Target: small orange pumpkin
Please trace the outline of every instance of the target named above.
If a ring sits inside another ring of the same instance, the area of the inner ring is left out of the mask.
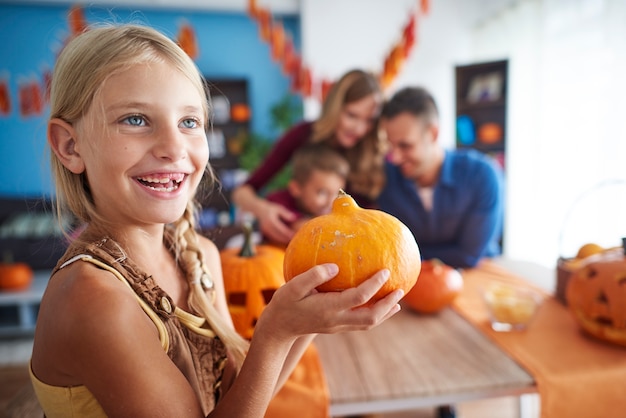
[[[260,245],[254,246],[252,242],[252,228],[244,225],[244,243],[240,250],[233,248],[225,249],[220,252],[221,263],[223,272],[225,292],[229,309],[235,328],[240,335],[248,339],[252,338],[256,323],[262,312],[271,299],[274,293],[284,282],[282,267],[284,255],[284,250],[271,245]]]
[[[423,260],[421,270],[417,282],[413,288],[408,292],[403,301],[411,308],[416,311],[422,313],[436,313],[452,303],[461,291],[463,287],[463,278],[459,271],[437,259]]]
[[[602,340],[626,346],[626,256],[623,248],[614,248],[585,258],[583,265],[572,273],[566,288],[566,297],[568,305],[575,319],[584,331],[593,336]]]
[[[5,262],[0,264],[0,290],[13,291],[17,291],[27,289],[32,283],[34,275],[33,271],[28,264],[20,262]]]
[[[378,210],[360,208],[350,195],[340,192],[339,196],[334,200],[331,213],[313,218],[302,226],[289,243],[285,251],[284,272],[287,281],[317,265],[325,263],[336,263],[339,267],[339,272],[334,278],[318,287],[317,291],[340,291],[357,286],[380,270],[386,268],[391,271],[391,277],[369,302],[375,302],[395,289],[403,289],[405,294],[413,287],[419,274],[421,263],[419,249],[414,237],[408,228],[396,218],[389,214]]]

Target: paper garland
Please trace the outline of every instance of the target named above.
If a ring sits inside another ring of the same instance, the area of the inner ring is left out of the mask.
[[[333,82],[326,79],[319,80],[313,76],[310,67],[304,63],[300,54],[296,51],[290,34],[286,32],[281,21],[273,18],[269,9],[258,5],[256,0],[248,0],[248,14],[259,25],[259,35],[262,40],[270,45],[272,59],[280,65],[284,74],[291,79],[291,87],[292,91],[305,97],[314,97],[323,101],[329,89]],[[388,88],[399,74],[406,60],[415,46],[417,41],[416,37],[417,19],[420,14],[428,14],[430,10],[430,0],[419,0],[419,6],[410,13],[408,21],[404,27],[399,41],[392,46],[383,63],[382,70],[379,75],[379,81],[384,89]]]

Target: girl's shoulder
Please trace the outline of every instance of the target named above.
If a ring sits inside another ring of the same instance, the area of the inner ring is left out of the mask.
[[[40,310],[40,318],[54,317],[53,323],[59,323],[61,327],[66,327],[72,333],[78,333],[91,329],[104,323],[115,326],[115,318],[120,318],[119,326],[125,324],[123,317],[128,314],[145,316],[138,303],[134,292],[128,285],[117,278],[110,272],[88,262],[77,261],[59,270],[52,276],[42,299]]]
[[[118,342],[127,338],[135,338],[142,333],[137,331],[138,326],[149,334],[155,328],[136,301],[133,290],[109,272],[87,262],[77,261],[55,272],[50,280],[41,302],[38,316],[33,353],[33,363],[34,371],[41,380],[57,384],[82,384],[81,371],[75,369],[75,363],[88,358],[94,347],[111,347]],[[60,375],[70,381],[55,381]],[[159,345],[159,339],[155,338],[154,343]]]

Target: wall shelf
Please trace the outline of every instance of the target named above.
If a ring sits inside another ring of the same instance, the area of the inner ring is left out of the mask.
[[[507,130],[506,116],[507,112],[508,77],[508,60],[503,60],[459,66],[455,67],[456,87],[456,144],[458,148],[473,148],[491,155],[503,165],[506,148]]]
[[[198,196],[203,210],[200,222],[201,229],[211,229],[217,227],[225,227],[231,225],[235,222],[235,211],[231,203],[230,194],[235,185],[240,184],[245,174],[240,168],[239,157],[242,153],[250,132],[250,119],[251,115],[248,94],[248,83],[246,79],[207,79],[208,88],[211,98],[212,105],[213,123],[208,135],[210,156],[209,161],[211,166],[219,181],[219,187],[207,188]],[[247,111],[248,117],[244,118],[236,118],[234,106],[244,107]]]

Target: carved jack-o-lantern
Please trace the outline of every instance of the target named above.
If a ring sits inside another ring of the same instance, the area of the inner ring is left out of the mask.
[[[572,275],[567,286],[566,294],[568,305],[583,330],[600,339],[626,346],[626,256],[623,250],[618,248],[588,257],[583,266],[576,270]]]
[[[276,290],[284,283],[283,268],[284,250],[270,245],[252,245],[251,228],[244,227],[245,240],[241,250],[235,249],[226,249],[221,251],[220,255],[224,279],[224,286],[229,309],[235,328],[239,334],[248,339],[252,337],[257,320]]]

